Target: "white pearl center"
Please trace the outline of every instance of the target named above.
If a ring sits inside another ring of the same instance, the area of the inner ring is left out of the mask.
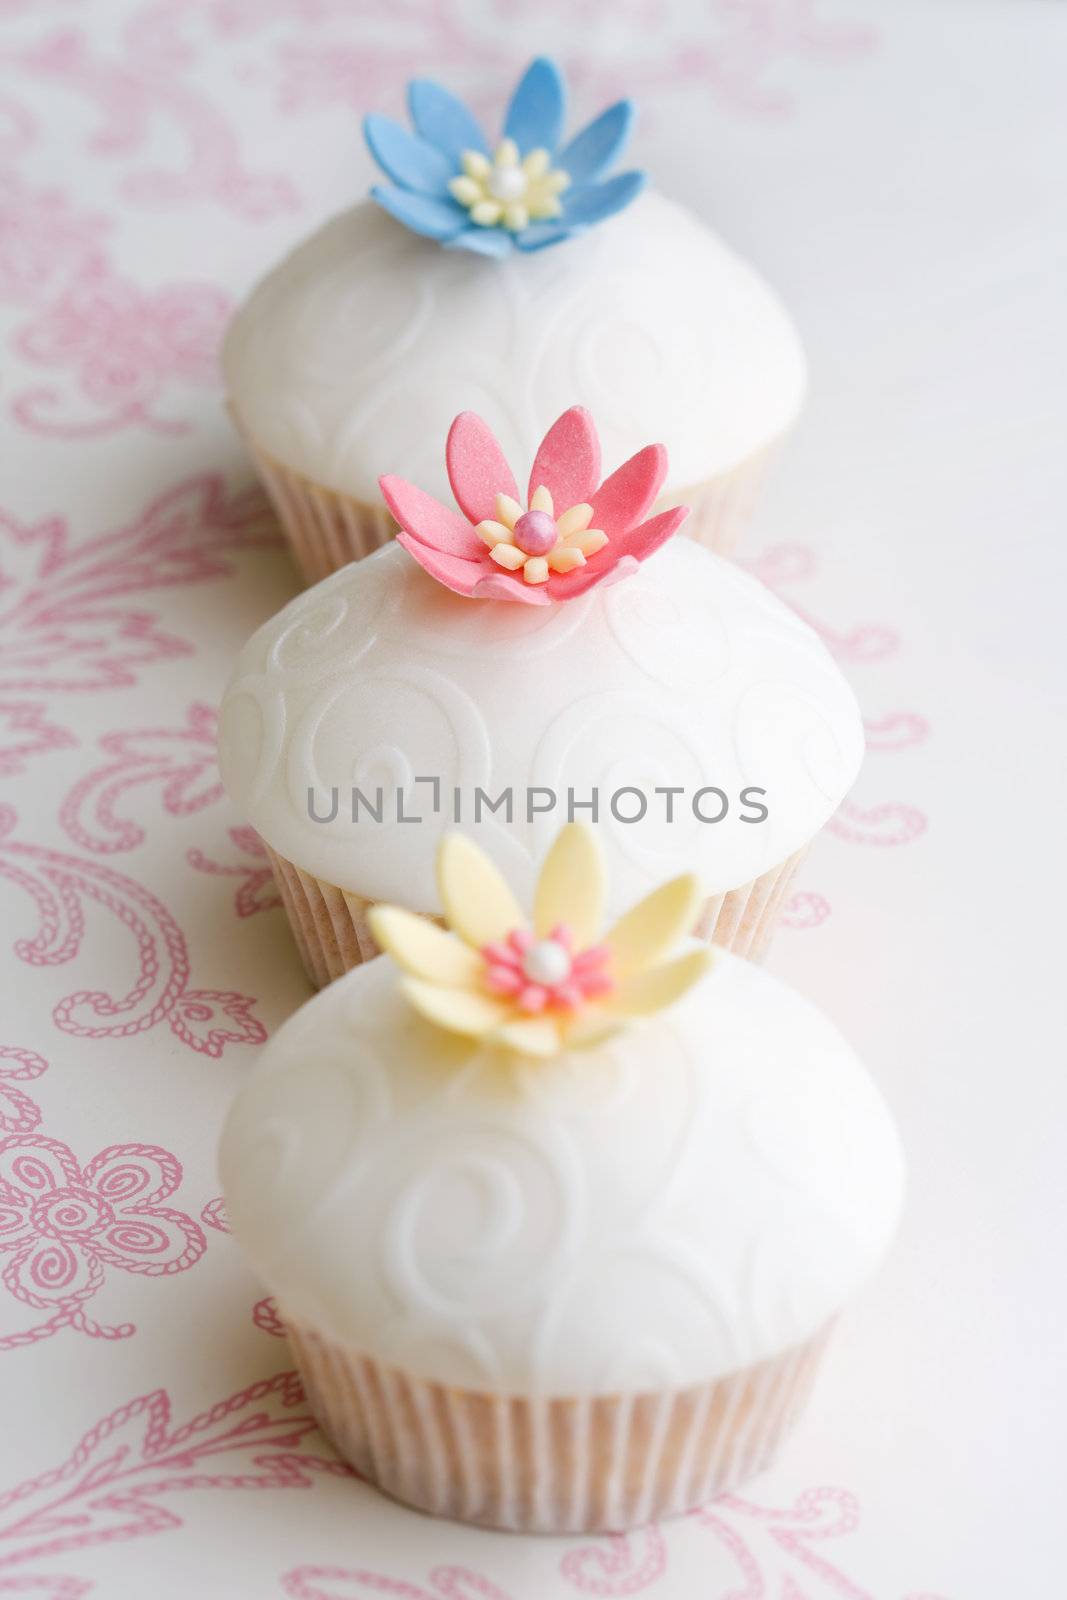
[[[571,970],[571,958],[566,949],[555,940],[542,940],[532,945],[524,956],[522,964],[524,974],[531,982],[548,986],[559,984],[569,977]]]
[[[493,170],[488,179],[488,188],[491,195],[499,201],[506,203],[522,200],[527,191],[528,179],[520,167],[498,167]]]

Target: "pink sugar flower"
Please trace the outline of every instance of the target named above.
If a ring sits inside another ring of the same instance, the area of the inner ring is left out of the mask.
[[[520,503],[516,481],[489,426],[473,412],[462,412],[451,425],[446,448],[447,474],[460,511],[454,511],[399,477],[385,475],[379,480],[384,499],[401,529],[398,540],[437,581],[463,596],[542,604],[574,598],[595,586],[628,576],[678,529],[689,509],[678,506],[643,521],[657,497],[667,473],[667,451],[659,443],[643,448],[601,483],[599,440],[590,414],[577,405],[564,412],[541,441],[530,474],[526,508]]]

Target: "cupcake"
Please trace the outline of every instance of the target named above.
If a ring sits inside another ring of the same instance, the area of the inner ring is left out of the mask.
[[[437,843],[448,826],[463,825],[528,895],[538,861],[561,821],[589,820],[603,838],[617,914],[666,875],[693,870],[702,888],[696,933],[751,957],[764,949],[794,867],[857,775],[863,752],[862,722],[852,693],[816,634],[750,576],[692,540],[670,537],[685,517],[682,507],[648,516],[668,473],[663,446],[647,446],[601,481],[599,442],[589,414],[576,406],[556,421],[537,450],[524,499],[496,439],[479,417],[464,412],[450,430],[446,454],[459,512],[399,477],[382,478],[383,495],[404,529],[393,543],[298,596],[253,636],[239,656],[220,714],[219,757],[227,791],[265,841],[309,976],[319,986],[377,951],[367,912],[379,900],[437,917],[443,910],[433,870]]]
[[[269,1043],[231,1110],[221,1144],[221,1174],[233,1231],[277,1301],[312,1408],[342,1456],[392,1497],[431,1513],[503,1529],[557,1533],[622,1529],[687,1510],[737,1485],[770,1463],[805,1402],[833,1322],[885,1253],[901,1209],[902,1157],[890,1115],[852,1050],[817,1009],[754,965],[683,939],[700,887],[685,875],[661,886],[605,934],[603,869],[589,829],[565,828],[548,855],[528,920],[496,867],[462,834],[443,841],[438,870],[452,934],[398,908],[378,908],[374,928],[391,955],[358,968],[298,1011]]]
[[[497,143],[488,140],[463,102],[427,79],[409,85],[410,131],[382,117],[367,117],[365,135],[389,181],[306,240],[256,287],[231,324],[222,356],[229,403],[309,584],[385,543],[396,529],[376,490],[382,461],[441,496],[446,487],[434,447],[459,403],[492,413],[504,447],[515,460],[531,458],[544,423],[577,397],[598,415],[609,455],[621,461],[656,431],[670,439],[673,465],[666,491],[693,507],[688,532],[711,548],[727,552],[747,518],[767,460],[796,417],[805,387],[804,361],[795,330],[774,293],[697,216],[645,186],[643,172],[611,173],[633,123],[630,102],[614,104],[574,137],[564,135],[563,85],[553,63],[534,61],[512,96]]]

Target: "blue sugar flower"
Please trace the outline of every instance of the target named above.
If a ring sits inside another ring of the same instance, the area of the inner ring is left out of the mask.
[[[613,104],[560,149],[564,112],[564,83],[555,62],[543,57],[533,61],[520,80],[508,106],[501,139],[493,150],[469,109],[457,97],[431,79],[414,79],[407,90],[413,133],[379,114],[366,116],[363,131],[372,154],[392,183],[373,186],[371,193],[378,204],[413,232],[437,240],[448,248],[463,249],[503,258],[515,247],[529,251],[555,244],[622,210],[637,196],[647,180],[644,172],[630,171],[603,179],[628,140],[635,112],[629,99]]]

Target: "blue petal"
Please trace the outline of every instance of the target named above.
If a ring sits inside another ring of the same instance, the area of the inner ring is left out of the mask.
[[[622,100],[611,106],[580,132],[556,156],[554,164],[568,173],[574,185],[588,184],[601,177],[617,160],[629,139],[634,119],[634,106],[631,100]]]
[[[558,243],[583,231],[581,227],[574,227],[558,222],[542,222],[530,225],[515,235],[515,242],[518,248],[526,252],[536,251]]]
[[[425,140],[435,146],[457,166],[463,150],[470,149],[489,154],[489,148],[484,135],[473,115],[460,99],[435,81],[428,79],[415,79],[408,84],[408,101],[410,114],[417,133]]]
[[[446,242],[445,249],[462,249],[493,258],[500,259],[510,254],[513,248],[513,237],[508,230],[497,227],[487,227],[475,225],[461,231]]]
[[[402,187],[422,193],[441,197],[448,194],[447,184],[456,172],[456,165],[437,148],[385,117],[373,114],[364,118],[363,128],[365,139],[374,158],[389,178]]]
[[[647,176],[643,171],[631,171],[619,175],[603,183],[566,191],[561,197],[564,222],[570,225],[585,225],[601,221],[628,206],[645,185]]]
[[[393,186],[377,185],[371,189],[372,198],[385,210],[414,233],[441,241],[448,240],[460,231],[467,219],[467,212],[456,203],[418,194]]]
[[[539,146],[554,152],[560,138],[564,117],[564,84],[558,68],[549,58],[539,57],[533,61],[519,82],[508,106],[503,133],[514,140],[523,154]]]

